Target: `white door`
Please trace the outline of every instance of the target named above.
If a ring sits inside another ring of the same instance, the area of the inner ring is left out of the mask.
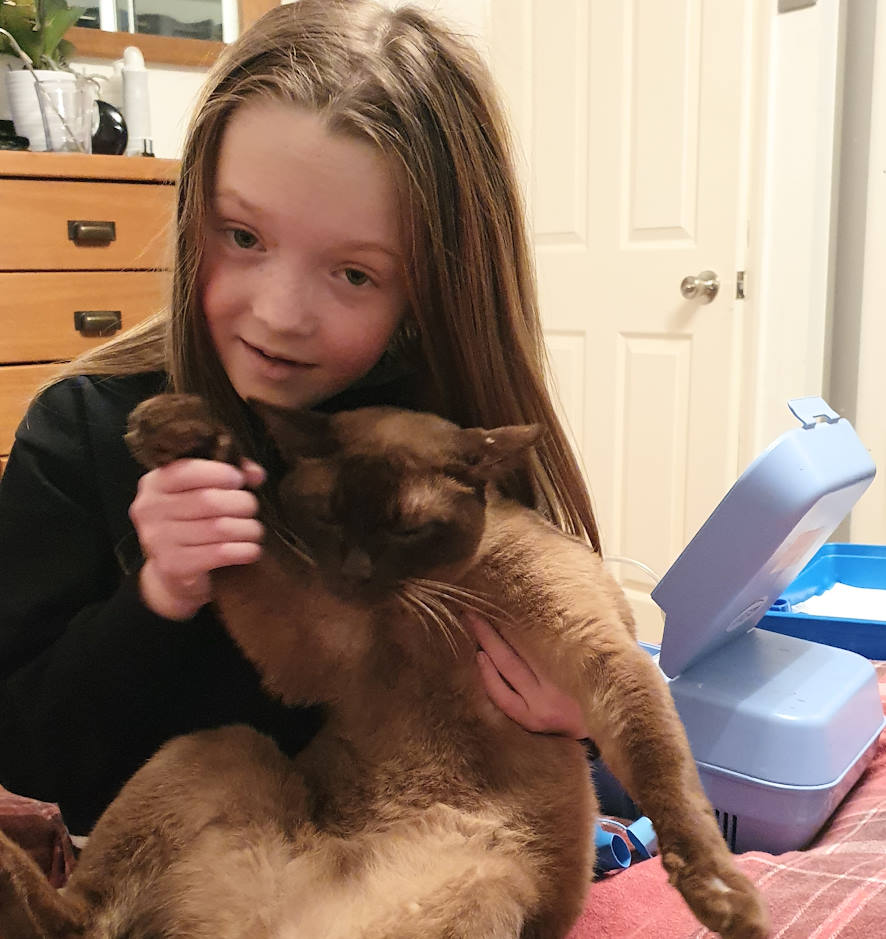
[[[538,263],[542,310],[556,385],[592,490],[606,554],[629,556],[663,574],[737,476],[741,359],[741,303],[736,301],[736,269],[743,251],[744,207],[741,152],[750,0],[490,0],[486,30],[492,66],[503,89],[527,165],[527,187]],[[635,609],[643,638],[659,638],[662,616],[647,595],[653,583],[636,567],[615,565]],[[719,294],[708,306],[681,298],[680,280],[708,269],[720,275]]]

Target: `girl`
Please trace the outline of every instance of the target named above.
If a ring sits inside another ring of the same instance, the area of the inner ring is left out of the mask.
[[[252,396],[290,407],[344,408],[379,403],[432,410],[465,426],[542,422],[548,430],[533,470],[511,481],[511,494],[600,547],[589,497],[546,390],[533,272],[504,122],[486,68],[470,48],[416,9],[390,11],[365,0],[302,0],[270,12],[226,51],[210,76],[190,129],[181,167],[172,309],[69,365],[33,403],[19,430],[0,489],[0,782],[12,791],[59,803],[71,831],[86,833],[125,780],[170,736],[205,727],[244,721],[273,736],[286,753],[303,746],[323,716],[315,711],[288,709],[263,695],[257,675],[212,614],[209,571],[257,559],[263,537],[253,490],[280,468],[244,400]],[[183,460],[141,476],[121,441],[127,415],[138,402],[166,388],[202,394],[252,457],[239,468],[211,461]],[[483,650],[477,657],[493,701],[527,729],[583,735],[577,706],[531,670],[486,622],[471,620]]]

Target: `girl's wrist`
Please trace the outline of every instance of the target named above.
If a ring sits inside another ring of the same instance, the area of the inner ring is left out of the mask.
[[[148,609],[157,615],[167,619],[182,622],[192,618],[196,613],[209,600],[171,590],[157,572],[149,559],[142,567],[139,573],[139,590],[142,601]]]

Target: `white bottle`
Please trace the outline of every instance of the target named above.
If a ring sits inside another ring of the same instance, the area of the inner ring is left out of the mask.
[[[103,100],[122,111],[124,106],[123,99],[123,79],[122,75],[123,59],[117,59],[112,64],[112,74],[104,79],[101,96]]]
[[[153,144],[151,136],[148,94],[148,75],[141,52],[135,45],[124,48],[122,73],[123,85],[123,112],[128,132],[128,141],[125,154],[129,156],[153,156]]]

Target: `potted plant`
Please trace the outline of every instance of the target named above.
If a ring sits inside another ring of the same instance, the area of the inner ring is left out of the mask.
[[[67,83],[76,83],[76,77],[66,68],[68,60],[75,50],[72,44],[62,37],[84,12],[79,8],[70,8],[65,0],[0,0],[0,52],[8,63],[22,63],[20,70],[7,65],[4,77],[10,111],[18,134],[31,138],[31,149],[52,149],[50,138],[51,123],[58,120],[57,107],[49,97],[49,91]],[[38,95],[36,81],[43,83],[44,94]]]
[[[0,0],[0,26],[10,33],[20,48],[30,59],[35,69],[57,69],[64,66],[75,50],[72,44],[63,38],[68,29],[77,21],[84,11],[79,8],[69,8],[66,0]],[[19,55],[6,36],[0,34],[0,53]]]

